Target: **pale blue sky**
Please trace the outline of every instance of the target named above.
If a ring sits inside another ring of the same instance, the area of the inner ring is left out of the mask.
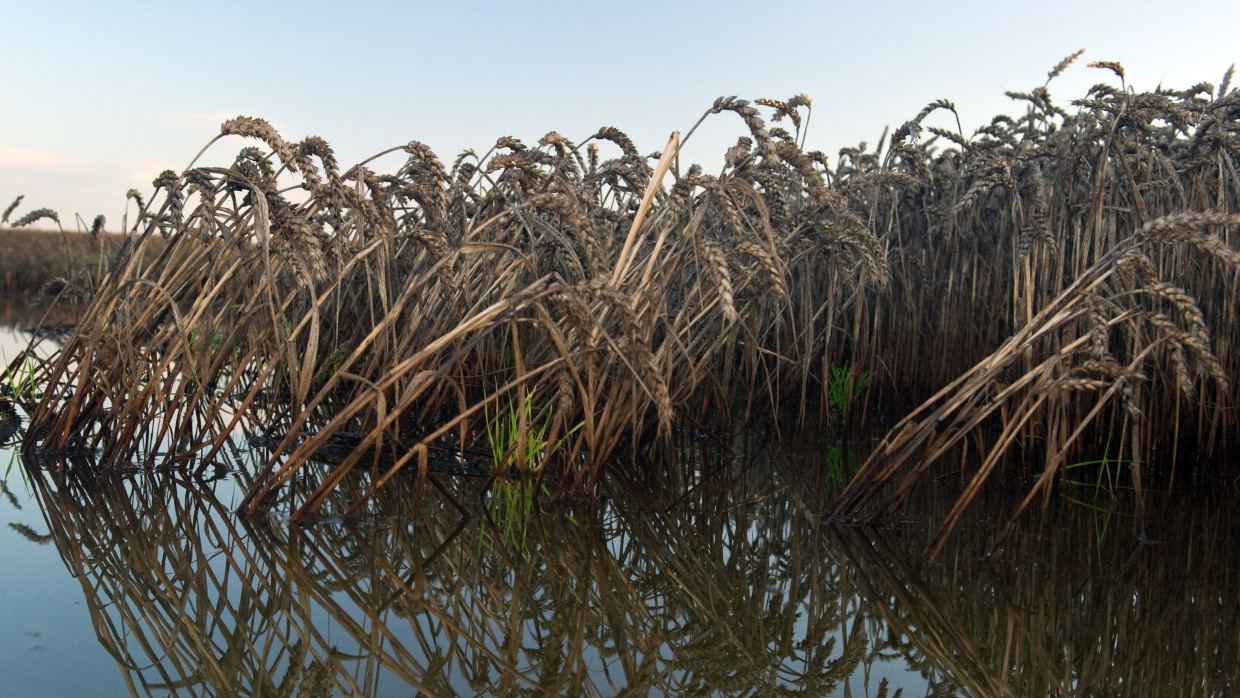
[[[227,117],[243,114],[266,118],[290,140],[318,134],[331,144],[345,167],[390,146],[420,139],[449,162],[465,147],[483,152],[500,136],[513,135],[531,144],[553,129],[576,143],[608,124],[627,132],[644,153],[660,150],[672,130],[687,130],[719,95],[786,98],[803,91],[815,100],[807,145],[835,157],[840,147],[876,138],[939,97],[956,102],[967,134],[997,113],[1018,109],[1002,93],[1041,86],[1049,69],[1067,54],[1085,47],[1084,57],[1050,88],[1063,105],[1111,74],[1084,67],[1091,60],[1119,60],[1136,89],[1218,82],[1229,65],[1240,60],[1240,3],[1219,1],[1175,4],[1142,2],[793,2],[473,2],[127,2],[29,1],[5,7],[0,56],[6,75],[0,106],[0,208],[24,192],[23,210],[51,206],[71,228],[75,212],[88,221],[100,212],[118,229],[128,188],[150,191],[150,182],[163,168],[181,170]],[[687,157],[713,169],[744,127],[734,115],[715,116],[688,145]],[[215,162],[228,161],[244,141],[216,145]]]

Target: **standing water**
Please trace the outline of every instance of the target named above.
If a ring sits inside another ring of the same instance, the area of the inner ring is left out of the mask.
[[[937,521],[955,499],[953,479],[929,480],[900,523],[884,529],[831,527],[817,520],[831,502],[824,448],[808,444],[776,449],[755,434],[735,440],[731,452],[684,435],[656,467],[618,468],[604,497],[515,516],[484,504],[485,480],[440,476],[446,489],[471,508],[464,516],[434,488],[411,476],[382,489],[365,517],[288,524],[289,509],[306,494],[288,491],[267,518],[242,518],[233,513],[262,455],[238,441],[200,478],[150,472],[94,473],[80,462],[25,459],[11,434],[0,448],[0,694],[15,696],[76,695],[777,695],[1228,695],[1240,690],[1236,490],[1227,485],[1211,496],[1155,495],[1148,507],[1148,542],[1140,545],[1128,498],[1100,482],[1080,483],[1038,515],[1026,517],[990,560],[980,559],[1012,505],[1001,490],[983,498],[935,561],[923,555]],[[312,489],[331,464],[304,468],[294,488]],[[28,338],[7,328],[0,333],[6,355],[13,356]]]

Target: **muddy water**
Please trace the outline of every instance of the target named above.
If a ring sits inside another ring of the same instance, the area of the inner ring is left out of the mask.
[[[138,473],[105,476],[22,459],[7,447],[0,454],[0,695],[73,695],[702,695],[883,695],[978,695],[1233,695],[1240,691],[1239,494],[1228,485],[1206,494],[1151,494],[1144,545],[1125,491],[1079,485],[1021,524],[992,559],[982,560],[1015,493],[991,492],[936,561],[924,557],[934,521],[950,504],[957,484],[948,478],[927,485],[899,524],[882,530],[823,526],[814,516],[830,502],[823,449],[806,444],[775,450],[764,437],[738,437],[730,455],[687,436],[655,460],[618,470],[604,500],[573,503],[517,520],[474,504],[464,515],[416,479],[393,480],[362,518],[289,525],[286,514],[299,493],[286,491],[269,517],[248,520],[233,513],[259,457],[239,445],[226,451],[209,479]],[[443,482],[459,500],[480,500],[485,483],[463,477]],[[312,488],[325,470],[307,467],[298,488]]]

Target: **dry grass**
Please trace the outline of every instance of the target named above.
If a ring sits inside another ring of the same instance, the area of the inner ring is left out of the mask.
[[[580,145],[551,132],[535,148],[506,137],[480,156],[468,151],[447,168],[421,143],[405,145],[406,164],[381,176],[362,163],[342,172],[321,138],[290,143],[263,121],[242,117],[224,124],[219,140],[258,139],[228,166],[165,173],[139,222],[133,246],[103,281],[78,334],[43,377],[50,389],[33,411],[27,447],[96,452],[99,465],[184,466],[212,453],[235,426],[254,419],[280,442],[256,481],[247,506],[257,512],[315,452],[342,433],[360,433],[355,449],[297,512],[315,511],[367,454],[390,454],[391,473],[411,463],[425,473],[436,453],[484,453],[488,406],[532,403],[526,424],[548,424],[548,443],[564,442],[542,477],[560,493],[590,491],[618,450],[636,451],[667,435],[682,418],[696,427],[726,431],[734,417],[782,412],[810,423],[826,409],[822,395],[831,366],[847,363],[874,376],[875,408],[896,409],[930,398],[892,431],[829,516],[873,520],[900,506],[935,458],[966,441],[985,455],[946,523],[944,535],[988,477],[1002,466],[1033,483],[1023,508],[1050,488],[1063,464],[1111,440],[1122,448],[1139,499],[1152,462],[1177,466],[1176,453],[1191,445],[1193,457],[1222,455],[1238,427],[1235,387],[1240,331],[1236,316],[1239,93],[1202,84],[1183,91],[1134,92],[1117,63],[1096,62],[1106,80],[1068,110],[1053,103],[1047,85],[1076,59],[1075,54],[1050,71],[1046,85],[1010,96],[1027,107],[1019,118],[999,117],[972,137],[924,123],[956,108],[944,99],[932,103],[871,150],[845,149],[831,168],[823,154],[802,151],[809,99],[759,101],[794,132],[766,127],[757,106],[734,98],[719,99],[703,118],[731,112],[744,128],[718,176],[679,166],[675,136],[660,156],[646,159],[620,131],[607,127]],[[154,265],[141,260],[164,235],[170,244]]]

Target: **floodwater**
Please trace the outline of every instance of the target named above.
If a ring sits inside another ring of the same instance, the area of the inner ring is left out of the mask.
[[[778,448],[752,433],[736,439],[730,452],[686,435],[655,460],[619,467],[603,498],[549,508],[523,520],[487,513],[480,479],[444,477],[444,487],[469,505],[465,517],[434,488],[413,478],[392,480],[362,518],[291,525],[287,513],[329,466],[303,468],[305,481],[283,494],[269,516],[254,519],[234,513],[260,456],[237,444],[203,478],[151,473],[103,474],[22,460],[9,440],[0,454],[0,696],[326,695],[809,695],[813,696],[1036,695],[1224,696],[1240,694],[1240,506],[1234,484],[1205,493],[1148,495],[1145,544],[1140,542],[1129,492],[1084,483],[1021,522],[991,559],[982,558],[1020,493],[996,490],[977,503],[938,559],[923,554],[959,483],[950,477],[928,482],[899,523],[884,529],[827,526],[816,518],[830,503],[823,447],[802,443]],[[24,338],[0,328],[0,343],[10,357]]]

